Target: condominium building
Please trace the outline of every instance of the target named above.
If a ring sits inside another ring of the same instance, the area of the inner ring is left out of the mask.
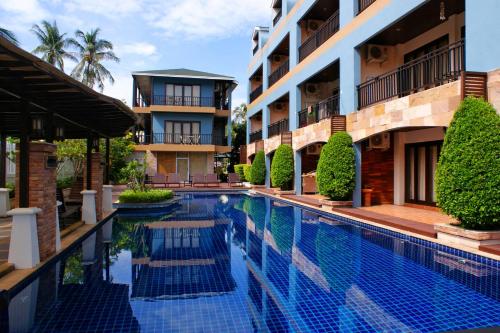
[[[232,77],[186,69],[171,69],[167,70],[153,70],[136,72],[132,73],[133,79],[133,110],[141,116],[141,124],[136,130],[136,157],[145,156],[148,166],[148,175],[178,173],[183,180],[188,181],[192,174],[201,174],[214,173],[217,161],[226,157],[231,150],[231,98],[232,92],[236,86],[236,80]]]
[[[295,156],[295,174],[294,189],[297,194],[315,191],[315,186],[305,185],[306,174],[314,175],[322,146],[334,132],[345,130],[352,136],[356,152],[357,184],[353,199],[355,206],[360,206],[362,189],[371,189],[373,204],[435,204],[434,175],[445,132],[460,101],[467,95],[484,96],[500,110],[500,45],[500,26],[497,21],[500,10],[500,1],[492,0],[315,0],[272,0],[274,18],[270,27],[256,27],[252,36],[251,58],[248,68],[248,100],[247,159],[250,163],[258,150],[265,150],[267,170],[271,167],[274,152],[281,143],[291,143]],[[271,185],[268,172],[266,186]]]

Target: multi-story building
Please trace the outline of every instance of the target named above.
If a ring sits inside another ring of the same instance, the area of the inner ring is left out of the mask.
[[[500,110],[500,45],[493,41],[500,40],[500,26],[497,22],[500,5],[498,0],[315,0],[273,0],[272,5],[275,15],[271,28],[256,27],[252,39],[252,54],[249,66],[247,158],[251,162],[256,151],[265,150],[266,166],[270,168],[274,151],[280,143],[291,143],[295,153],[295,193],[302,193],[302,175],[316,170],[321,147],[335,131],[346,130],[352,136],[356,151],[357,186],[354,195],[354,204],[359,207],[363,188],[372,188],[372,202],[376,204],[435,204],[434,174],[445,132],[460,101],[466,95],[484,96]],[[269,171],[266,185],[270,186]]]
[[[224,158],[231,149],[231,106],[231,95],[237,83],[233,77],[185,69],[172,69],[168,70],[155,70],[136,72],[132,73],[133,79],[133,108],[135,112],[141,115],[142,123],[136,131],[136,155],[145,155],[148,166],[148,175],[176,173],[180,175],[182,179],[188,180],[190,175],[213,173],[218,158]]]

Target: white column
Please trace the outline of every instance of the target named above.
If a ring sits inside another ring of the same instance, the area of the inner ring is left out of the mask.
[[[35,267],[40,262],[40,258],[36,220],[36,214],[42,211],[38,208],[18,208],[9,211],[8,215],[12,216],[12,226],[9,250],[8,262],[13,264],[16,269],[26,269]]]
[[[111,185],[103,185],[103,187],[102,208],[104,213],[108,213],[112,211],[113,210],[112,203],[112,192],[113,186]]]
[[[86,225],[87,224],[95,224],[97,223],[96,214],[96,210],[95,197],[97,192],[94,190],[85,190],[80,193],[83,195],[82,212],[82,221],[84,221]]]
[[[62,204],[62,202],[58,201],[57,200],[56,211],[56,246],[55,244],[56,251],[59,251],[61,248],[61,240],[60,229],[60,225],[58,209]]]
[[[10,209],[10,203],[9,192],[10,190],[6,188],[0,188],[0,217],[6,217],[7,215],[7,213]]]

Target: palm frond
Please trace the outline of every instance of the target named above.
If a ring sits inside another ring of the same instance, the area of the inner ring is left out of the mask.
[[[0,27],[0,36],[6,39],[12,43],[16,45],[20,44],[19,43],[15,35],[12,31]]]

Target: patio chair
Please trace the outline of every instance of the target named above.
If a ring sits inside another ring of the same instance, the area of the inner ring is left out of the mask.
[[[175,173],[170,173],[167,178],[166,185],[168,186],[177,185],[178,187],[182,187],[180,186],[185,184],[184,183],[181,179],[179,175]]]
[[[166,187],[167,179],[165,175],[161,174],[156,174],[156,175],[151,177],[151,181],[152,187],[156,187],[158,185],[165,187]]]
[[[243,186],[243,184],[240,178],[239,174],[235,173],[229,173],[228,176],[228,181],[229,187],[238,186]]]
[[[206,177],[206,185],[208,186],[213,185],[214,187],[218,187],[220,186],[220,182],[218,179],[217,174],[207,174]]]
[[[205,186],[206,186],[205,176],[202,174],[194,174],[192,178],[192,186],[195,187],[200,185]]]

